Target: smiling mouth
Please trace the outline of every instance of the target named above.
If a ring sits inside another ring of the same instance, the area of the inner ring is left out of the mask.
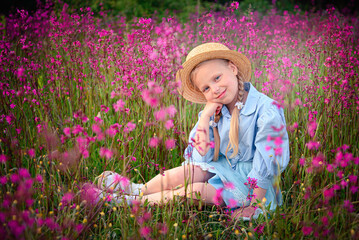
[[[222,92],[217,98],[218,99],[223,97],[226,92],[226,90]]]

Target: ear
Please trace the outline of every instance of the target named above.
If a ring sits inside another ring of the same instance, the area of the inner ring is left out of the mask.
[[[228,62],[228,66],[232,71],[234,75],[237,75],[238,73],[238,69],[236,65],[231,61]]]

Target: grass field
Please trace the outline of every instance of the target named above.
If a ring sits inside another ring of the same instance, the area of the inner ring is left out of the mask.
[[[199,16],[193,16],[185,23],[179,23],[174,15],[163,19],[139,18],[129,21],[122,17],[111,17],[101,12],[95,18],[90,8],[72,12],[64,5],[63,11],[38,10],[33,16],[24,11],[4,20],[1,27],[0,58],[1,93],[0,122],[1,129],[0,154],[0,234],[7,239],[195,239],[359,239],[358,203],[359,125],[359,55],[358,38],[359,18],[341,15],[334,8],[323,12],[303,12],[297,8],[291,13],[271,10],[264,15],[248,10],[240,10],[235,3],[222,12],[205,12]],[[285,203],[274,212],[267,212],[251,222],[233,221],[223,208],[193,203],[192,199],[175,199],[164,206],[118,205],[105,201],[97,202],[92,190],[94,178],[106,169],[116,171],[136,182],[145,182],[163,171],[180,165],[188,142],[188,134],[197,120],[197,114],[204,107],[185,101],[176,91],[175,75],[189,50],[200,43],[210,41],[222,42],[232,49],[242,52],[251,60],[253,72],[251,81],[258,90],[275,99],[285,111],[290,144],[291,160],[287,168],[278,179]]]

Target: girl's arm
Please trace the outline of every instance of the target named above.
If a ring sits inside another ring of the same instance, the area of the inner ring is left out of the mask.
[[[210,148],[209,128],[209,124],[210,118],[216,112],[218,113],[221,109],[223,104],[207,102],[205,107],[200,118],[195,137],[195,143],[196,141],[195,147],[200,154],[200,155],[205,156],[208,151]]]
[[[197,129],[195,137],[195,141],[196,141],[195,147],[199,153],[203,156],[205,156],[209,149],[209,140],[210,142],[209,135],[209,123],[210,117],[202,113]]]

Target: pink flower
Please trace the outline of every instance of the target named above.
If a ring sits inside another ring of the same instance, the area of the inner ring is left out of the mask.
[[[267,145],[265,148],[266,151],[269,151],[271,148],[271,146]]]
[[[167,107],[166,111],[170,118],[173,118],[177,112],[176,107],[175,109],[174,105],[169,105],[171,106]]]
[[[28,155],[33,158],[35,157],[35,149],[29,149],[28,151]]]
[[[134,130],[136,126],[136,124],[131,122],[128,122],[125,128],[124,127],[124,132],[130,132]]]
[[[7,156],[3,154],[1,154],[0,157],[0,163],[6,163],[7,159]]]
[[[101,105],[101,111],[104,111],[106,114],[109,110],[109,107],[105,106],[106,105]]]
[[[166,129],[168,130],[174,126],[173,121],[171,118],[170,120],[166,121],[165,126]]]
[[[306,143],[306,145],[309,150],[313,150],[313,149],[317,150],[320,146],[320,142],[319,141],[315,142],[316,141],[308,141],[310,142]]]
[[[29,169],[24,168],[20,168],[18,172],[19,176],[23,178],[30,178],[31,176],[28,170]]]
[[[351,175],[348,177],[350,182],[352,183],[356,183],[358,178],[356,175]]]
[[[305,164],[305,158],[300,158],[299,160],[299,164],[302,166],[306,165]]]
[[[43,183],[43,179],[41,175],[39,173],[37,176],[36,174],[35,180],[39,183]]]
[[[168,150],[171,149],[175,148],[175,143],[177,142],[173,139],[169,139],[165,141],[165,145]]]
[[[140,228],[140,235],[145,238],[149,237],[149,236],[152,231],[152,230],[151,228],[147,226],[144,226]]]
[[[159,233],[164,235],[167,234],[168,230],[168,228],[165,223],[158,223],[157,226],[158,230],[159,228]]]
[[[99,117],[94,117],[94,120],[99,123],[102,124],[103,122],[103,120]]]
[[[115,112],[122,111],[123,111],[125,103],[123,100],[119,99],[114,105],[113,103],[113,107],[115,111]]]
[[[303,235],[306,236],[311,234],[313,230],[312,227],[306,226],[305,225],[302,229]]]
[[[328,217],[324,216],[323,216],[321,220],[322,220],[323,225],[326,226],[328,225]]]
[[[1,176],[0,179],[0,183],[1,185],[5,185],[7,182],[7,177],[5,176]]]
[[[357,186],[351,186],[350,189],[350,191],[354,194],[358,191],[359,187]]]
[[[314,137],[317,127],[317,123],[314,121],[313,121],[308,124],[308,128],[307,129],[310,136],[310,137]]]
[[[110,159],[112,157],[113,153],[112,151],[103,147],[101,147],[99,153],[101,157],[107,157],[105,158]]]
[[[158,121],[165,121],[166,119],[167,114],[165,110],[163,109],[161,109],[155,112],[154,113],[155,119]]]
[[[153,148],[158,146],[158,145],[160,141],[157,137],[152,137],[154,138],[151,138],[149,142],[149,146]]]
[[[352,203],[348,200],[344,200],[344,202],[343,207],[349,212],[354,212],[355,209]]]
[[[92,127],[93,132],[95,132],[97,134],[101,133],[102,131],[100,127],[96,124],[93,124]]]
[[[64,130],[63,131],[66,136],[70,137],[71,135],[71,128],[64,128]]]
[[[74,194],[69,192],[69,193],[64,194],[64,196],[63,196],[61,201],[63,204],[70,203],[72,200],[74,196]]]
[[[13,183],[17,183],[20,179],[19,175],[14,173],[14,175],[13,173],[10,177],[11,182]]]

